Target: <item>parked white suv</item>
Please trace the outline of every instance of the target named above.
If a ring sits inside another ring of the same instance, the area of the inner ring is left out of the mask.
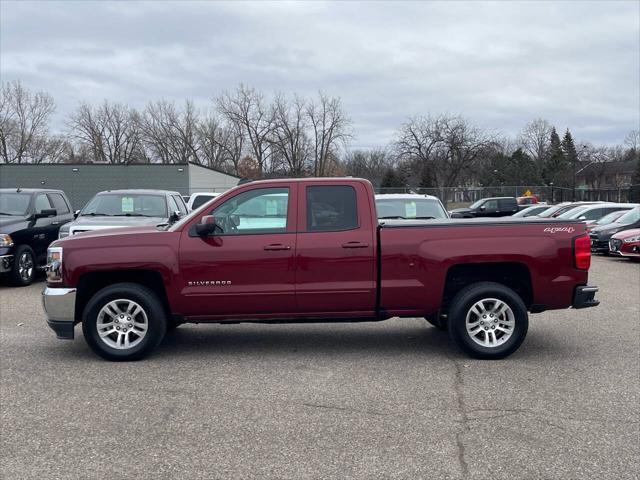
[[[220,193],[206,192],[198,192],[192,194],[189,198],[187,205],[189,212],[195,210],[209,201],[215,198],[220,195]]]

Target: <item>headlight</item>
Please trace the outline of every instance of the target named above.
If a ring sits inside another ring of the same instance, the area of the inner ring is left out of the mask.
[[[631,243],[640,242],[640,235],[636,236],[630,237],[624,239],[623,242],[626,243]]]
[[[13,245],[13,241],[10,235],[8,234],[0,234],[0,247],[9,247]]]
[[[46,274],[48,282],[55,283],[62,282],[62,267],[63,251],[62,247],[49,247],[47,251],[47,257]]]

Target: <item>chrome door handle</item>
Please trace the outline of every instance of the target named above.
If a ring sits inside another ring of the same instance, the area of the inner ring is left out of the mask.
[[[292,248],[288,245],[280,244],[272,244],[264,246],[264,250],[269,251],[274,251],[289,250]]]
[[[61,223],[58,221],[54,221],[50,224],[53,225],[58,225]]]
[[[365,243],[356,241],[351,241],[343,244],[342,243],[342,248],[367,248],[369,245]]]

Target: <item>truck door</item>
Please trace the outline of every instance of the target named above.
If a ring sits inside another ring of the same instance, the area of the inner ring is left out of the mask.
[[[239,192],[206,214],[214,215],[218,228],[214,235],[198,236],[194,226],[183,231],[180,244],[181,296],[183,302],[180,313],[189,316],[225,316],[229,318],[258,316],[291,315],[295,313],[295,287],[294,256],[296,249],[296,185],[257,187]]]
[[[375,235],[377,224],[371,196],[363,183],[353,182],[340,183],[333,181],[327,185],[317,182],[303,182],[299,192],[298,233],[296,257],[296,299],[299,313],[313,315],[331,314],[336,315],[345,314],[372,315],[375,309]]]
[[[46,259],[46,252],[49,245],[53,240],[53,237],[57,238],[57,232],[59,227],[52,225],[56,218],[54,215],[50,217],[44,217],[34,220],[31,234],[32,242],[32,247],[36,255],[36,259],[40,263]],[[46,210],[51,210],[54,208],[48,196],[44,193],[38,193],[34,200],[34,213],[39,214]]]

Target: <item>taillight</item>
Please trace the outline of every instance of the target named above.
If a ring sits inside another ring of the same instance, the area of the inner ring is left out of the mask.
[[[590,268],[591,258],[590,239],[588,235],[577,237],[574,240],[574,258],[575,268],[584,270],[588,270]]]

